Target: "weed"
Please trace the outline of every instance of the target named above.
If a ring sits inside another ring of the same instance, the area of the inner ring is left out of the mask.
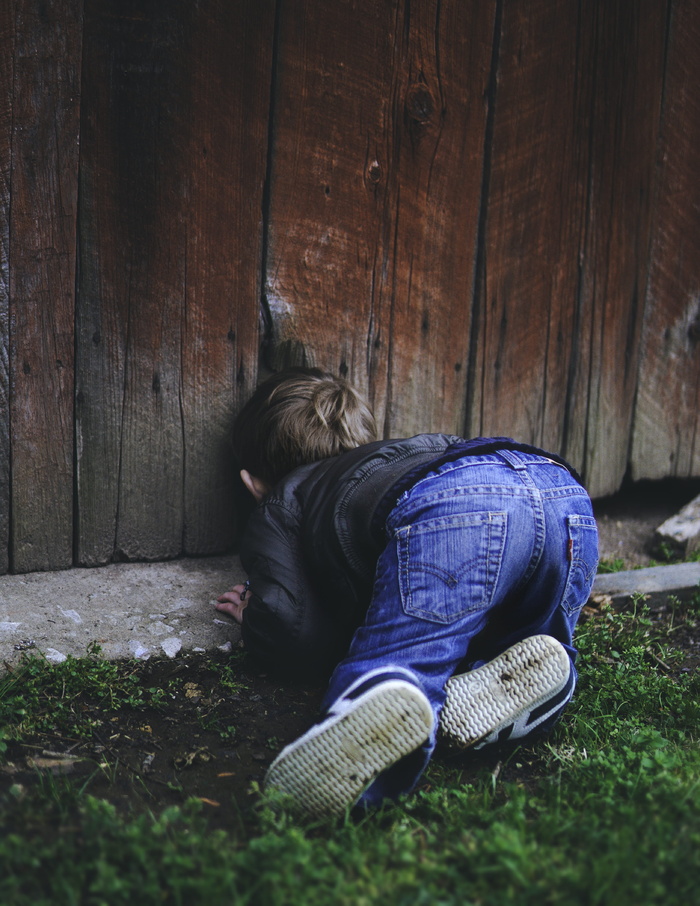
[[[598,572],[602,574],[607,574],[619,572],[626,569],[625,561],[621,558],[615,558],[611,560],[602,559],[599,563],[598,568]]]
[[[162,698],[161,689],[144,689],[135,666],[126,671],[115,663],[101,659],[99,646],[93,645],[85,658],[68,657],[63,663],[52,665],[42,657],[28,656],[15,668],[0,679],[0,722],[5,739],[18,739],[25,735],[38,732],[59,731],[79,737],[90,736],[94,729],[102,725],[108,713],[120,707],[135,708],[158,705]]]
[[[229,658],[223,661],[211,661],[210,667],[216,675],[218,684],[222,690],[224,690],[231,695],[237,695],[247,690],[247,685],[240,678],[240,665],[242,657],[242,652],[236,652]]]

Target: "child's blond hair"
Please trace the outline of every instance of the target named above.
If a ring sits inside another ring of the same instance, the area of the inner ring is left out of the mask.
[[[373,414],[362,396],[345,380],[316,368],[292,368],[274,375],[258,386],[235,420],[231,442],[240,468],[244,469],[270,486],[298,466],[330,457],[376,439],[377,433]]]

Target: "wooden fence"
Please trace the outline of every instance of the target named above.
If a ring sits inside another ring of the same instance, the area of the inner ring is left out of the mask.
[[[0,6],[0,407],[0,570],[26,571],[215,552],[230,546],[236,509],[225,436],[232,417],[257,380],[260,350],[267,368],[306,361],[346,374],[368,394],[387,436],[431,430],[508,435],[559,450],[581,469],[594,496],[614,492],[628,473],[634,478],[700,475],[700,180],[697,163],[700,140],[700,7],[691,0],[89,0],[9,0]]]

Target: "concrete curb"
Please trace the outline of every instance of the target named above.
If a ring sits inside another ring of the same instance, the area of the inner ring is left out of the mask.
[[[602,595],[610,597],[616,605],[626,603],[634,594],[643,594],[650,606],[660,603],[670,595],[685,601],[700,590],[700,562],[683,563],[615,573],[598,575],[594,581],[592,596]]]
[[[112,659],[128,658],[173,657],[180,653],[229,650],[240,641],[240,630],[235,622],[214,609],[215,597],[243,579],[244,574],[237,557],[229,556],[142,564],[121,563],[93,569],[74,569],[58,572],[0,576],[0,671],[18,661],[25,651],[42,652],[50,661],[59,662],[69,655],[84,656],[94,642],[99,644],[105,657]]]

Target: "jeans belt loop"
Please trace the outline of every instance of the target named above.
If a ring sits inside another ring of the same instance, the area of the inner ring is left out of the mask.
[[[527,464],[521,460],[517,452],[504,449],[502,449],[495,452],[502,458],[513,468],[517,470],[524,470],[527,468]]]

